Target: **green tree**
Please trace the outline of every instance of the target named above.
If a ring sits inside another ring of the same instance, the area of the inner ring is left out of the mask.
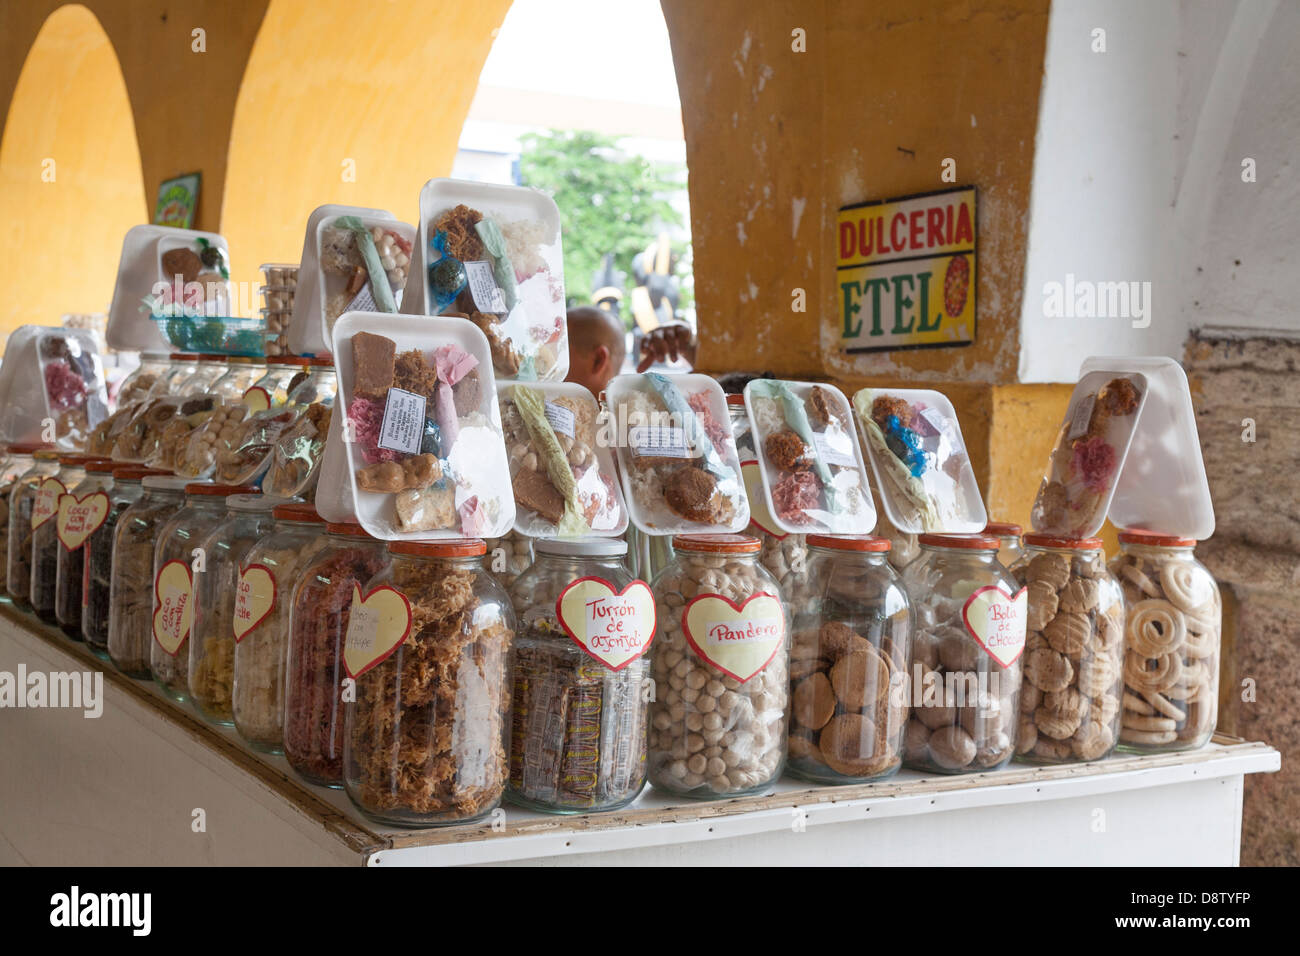
[[[666,227],[681,227],[682,219],[669,200],[685,188],[685,182],[641,157],[621,151],[616,138],[590,131],[574,130],[551,130],[544,134],[527,134],[521,137],[520,177],[523,184],[548,193],[558,204],[562,223],[566,293],[570,301],[590,302],[592,293],[592,279],[605,254],[613,251],[617,267],[626,273],[632,284],[632,257],[644,249]],[[626,297],[623,317],[629,317]]]

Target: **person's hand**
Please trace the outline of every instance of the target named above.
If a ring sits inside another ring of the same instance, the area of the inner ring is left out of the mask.
[[[696,343],[689,327],[684,324],[663,325],[642,337],[640,345],[640,356],[637,368],[638,373],[646,371],[649,367],[657,362],[677,361],[679,357],[684,358],[693,365],[695,360]]]

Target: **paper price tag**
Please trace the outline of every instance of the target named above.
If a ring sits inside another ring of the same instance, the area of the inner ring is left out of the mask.
[[[1096,402],[1096,393],[1089,393],[1076,405],[1071,416],[1067,436],[1070,441],[1080,437],[1086,433],[1091,421]]]
[[[344,665],[350,677],[357,678],[384,661],[406,640],[411,628],[411,607],[405,595],[390,586],[381,586],[362,598],[359,586],[354,584],[353,596],[344,648]]]
[[[1013,597],[997,586],[985,586],[973,592],[963,607],[963,619],[968,632],[987,653],[1005,667],[1009,667],[1023,652],[1026,639],[1027,611],[1027,588],[1021,588]]]
[[[96,492],[78,500],[71,494],[60,495],[56,517],[56,531],[58,539],[64,548],[70,551],[80,548],[93,533],[105,523],[110,507],[108,496],[103,492]]]
[[[570,438],[575,437],[576,427],[576,417],[573,411],[567,407],[547,401],[544,405],[544,412],[546,420],[557,435],[564,435]]]
[[[683,628],[688,642],[698,656],[728,676],[744,683],[763,670],[784,646],[785,622],[783,607],[776,596],[764,592],[752,596],[740,605],[721,595],[713,594],[700,595],[690,601],[682,612]]]
[[[630,448],[635,457],[662,457],[688,459],[694,456],[687,444],[683,429],[669,426],[649,425],[630,427],[628,435]]]
[[[834,436],[821,432],[813,435],[819,457],[829,466],[856,468],[857,462],[851,441],[847,435],[841,434]]]
[[[632,582],[621,591],[617,591],[610,582],[598,577],[585,577],[572,582],[561,593],[556,603],[557,615],[562,628],[585,652],[612,670],[620,670],[644,654],[653,639],[656,623],[654,598],[647,583],[639,580]]]
[[[57,478],[45,478],[38,487],[35,495],[31,517],[31,526],[33,530],[37,529],[57,515],[59,498],[68,490]]]
[[[237,644],[270,614],[275,604],[277,590],[274,575],[270,569],[260,564],[253,564],[241,572],[237,586],[232,628]]]
[[[389,388],[377,447],[410,454],[419,453],[426,415],[426,397],[396,388]]]
[[[498,314],[504,314],[508,312],[503,294],[496,282],[491,263],[484,261],[465,261],[464,265],[468,281],[468,286],[478,311]]]

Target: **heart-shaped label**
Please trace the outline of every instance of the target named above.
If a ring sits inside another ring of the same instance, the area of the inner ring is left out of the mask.
[[[715,594],[700,595],[690,601],[683,610],[682,621],[687,641],[699,657],[727,675],[743,683],[762,671],[783,647],[786,629],[784,611],[780,600],[772,594],[761,592],[752,596],[739,606],[724,596]]]
[[[154,639],[165,652],[175,657],[185,642],[190,632],[193,615],[192,598],[192,577],[189,565],[183,561],[173,560],[165,563],[156,576],[153,622],[152,627]]]
[[[778,539],[786,538],[786,534],[779,529],[769,510],[763,488],[761,467],[756,460],[748,460],[741,463],[742,476],[750,507],[751,522],[765,533]]]
[[[249,410],[250,414],[270,409],[270,395],[266,390],[258,386],[252,386],[242,396],[242,402]]]
[[[59,479],[46,477],[39,485],[36,491],[31,516],[31,527],[35,530],[57,515],[59,499],[67,490]]]
[[[641,656],[653,640],[656,624],[654,597],[645,581],[635,580],[618,592],[611,583],[599,577],[585,577],[576,580],[563,589],[556,603],[556,611],[561,626],[571,639],[591,656],[614,671],[620,670]]]
[[[1027,588],[1022,588],[1013,596],[997,586],[986,586],[975,590],[963,605],[963,619],[968,632],[984,650],[1004,667],[1008,667],[1018,659],[1023,651],[1026,639],[1027,605]]]
[[[387,585],[376,588],[363,598],[359,586],[354,583],[353,598],[344,649],[344,661],[347,672],[354,680],[389,657],[408,637],[412,621],[411,605],[403,593]]]
[[[260,564],[252,564],[242,571],[238,581],[232,625],[235,641],[239,642],[269,615],[274,606],[277,594],[275,578],[270,569]]]
[[[110,507],[108,496],[102,492],[96,492],[79,499],[68,493],[61,495],[59,499],[56,520],[56,527],[58,539],[67,550],[73,551],[81,547],[90,536],[104,524]]]

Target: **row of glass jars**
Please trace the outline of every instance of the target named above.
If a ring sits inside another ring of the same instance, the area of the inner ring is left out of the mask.
[[[1217,635],[1204,636],[1218,609],[1212,583],[1190,556],[1189,544],[1127,537],[1116,570],[1146,605],[1130,627],[1148,667],[1123,656],[1124,605],[1101,560],[1100,543],[1031,539],[1013,579],[996,559],[997,538],[922,536],[922,557],[906,569],[914,610],[885,560],[888,543],[874,539],[816,538],[808,540],[807,603],[798,605],[791,633],[778,600],[782,590],[755,559],[762,545],[748,538],[682,540],[653,587],[660,635],[653,655],[622,674],[567,638],[555,620],[558,588],[602,570],[611,595],[630,586],[619,545],[538,545],[537,576],[546,578],[540,601],[531,569],[515,583],[514,607],[520,614],[510,739],[498,748],[481,735],[472,771],[464,769],[454,748],[428,753],[392,730],[413,725],[402,709],[434,706],[439,692],[410,679],[438,665],[441,644],[474,646],[479,700],[454,699],[472,715],[501,715],[509,679],[507,605],[494,597],[480,627],[408,642],[375,669],[379,696],[358,695],[360,751],[388,770],[353,761],[353,796],[367,812],[400,822],[459,819],[487,808],[507,752],[510,784],[523,804],[562,810],[609,809],[635,797],[644,773],[660,788],[696,797],[759,792],[779,776],[788,751],[792,772],[823,783],[876,779],[902,763],[947,772],[995,768],[1009,760],[1013,743],[1030,760],[1097,759],[1115,746],[1123,706],[1123,734],[1133,746],[1198,745],[1213,730],[1211,682],[1217,669]],[[283,637],[234,639],[235,596],[253,564],[292,579],[285,566],[316,533],[314,516],[229,488],[142,475],[142,497],[124,511],[154,503],[173,519],[155,535],[149,673],[216,722],[232,720],[253,744],[275,747],[279,670],[300,668]],[[430,621],[462,621],[470,603],[487,575],[469,553],[456,569],[437,545],[394,545],[398,587]],[[188,628],[168,636],[161,588],[167,579],[194,587]],[[335,609],[333,667],[338,678],[339,610],[351,606],[351,591],[337,591],[334,602],[312,599],[303,612]],[[109,595],[108,649],[119,666],[131,673],[131,654],[114,653],[113,611],[142,603]],[[1166,631],[1183,634],[1176,681],[1156,640]],[[781,639],[758,657],[737,623]],[[414,790],[380,784],[417,755],[426,763],[406,773]],[[558,703],[570,709],[559,731],[535,720]],[[118,540],[111,583],[128,580],[127,549]],[[450,768],[476,785],[427,789]],[[1014,656],[1016,615],[1026,630],[1022,656]],[[1021,583],[1028,589],[1023,612],[1009,598]],[[288,715],[278,732],[293,760]],[[338,707],[324,722],[337,745]],[[331,630],[303,619],[304,634]],[[285,633],[273,615],[267,635]],[[306,756],[315,760],[331,748],[319,745]],[[554,636],[568,658],[545,645]],[[705,636],[722,633],[713,650]],[[652,684],[638,675],[652,666]]]

